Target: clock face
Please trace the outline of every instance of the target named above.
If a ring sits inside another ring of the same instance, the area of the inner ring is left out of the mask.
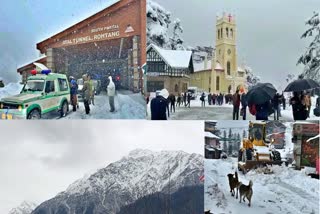
[[[229,56],[231,54],[231,50],[229,48],[227,52],[228,54]]]

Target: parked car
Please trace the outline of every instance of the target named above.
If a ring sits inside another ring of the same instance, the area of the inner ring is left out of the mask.
[[[60,116],[64,116],[68,113],[69,107],[68,107],[70,100],[70,90],[69,83],[65,74],[52,73],[48,70],[43,71],[40,73],[33,72],[31,76],[29,76],[26,83],[22,89],[20,94],[3,98],[0,102],[0,111],[1,119],[40,119],[42,116],[44,114],[55,111],[60,112]]]

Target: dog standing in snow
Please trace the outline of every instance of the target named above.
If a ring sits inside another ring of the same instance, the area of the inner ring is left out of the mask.
[[[235,195],[235,191],[236,191],[236,200],[238,197],[238,188],[240,183],[238,179],[238,175],[236,171],[235,174],[229,174],[227,175],[229,180],[230,191],[232,196],[234,196]]]
[[[240,182],[239,192],[240,196],[240,202],[239,200],[240,204],[242,199],[244,203],[246,197],[249,202],[248,206],[250,207],[251,205],[251,200],[253,193],[252,187],[253,183],[250,179],[249,184],[250,185],[245,185]]]

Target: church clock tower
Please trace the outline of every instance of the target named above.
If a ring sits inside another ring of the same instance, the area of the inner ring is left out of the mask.
[[[217,17],[216,26],[216,32],[215,53],[213,59],[212,75],[213,79],[211,88],[214,93],[231,93],[235,91],[236,85],[236,79],[238,75],[237,57],[236,50],[236,26],[235,17],[230,14],[226,14],[224,13],[222,17]]]

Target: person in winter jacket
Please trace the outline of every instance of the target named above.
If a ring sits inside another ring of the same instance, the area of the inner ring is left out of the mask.
[[[177,99],[176,106],[178,107],[179,106],[180,107],[182,100],[181,94],[179,92]]]
[[[236,92],[233,96],[232,99],[233,97],[233,120],[237,120],[239,119],[239,115],[240,99],[239,90],[236,90]]]
[[[304,111],[304,107],[302,103],[301,99],[298,93],[299,92],[294,92],[294,96],[290,99],[290,105],[292,105],[293,119],[296,120],[304,120],[304,116],[305,112]]]
[[[241,108],[243,120],[246,120],[246,113],[248,104],[246,96],[246,93],[243,93],[241,96],[241,102],[242,110]]]
[[[166,114],[168,103],[167,99],[168,95],[168,93],[166,89],[162,89],[158,95],[154,98],[151,101],[151,106],[150,104],[151,112],[151,120],[167,120],[167,114]]]
[[[201,106],[204,107],[205,107],[205,93],[203,92],[200,98],[201,102]]]
[[[2,79],[0,77],[0,88],[6,87],[5,86]]]
[[[82,76],[84,82],[83,85],[82,91],[84,103],[85,109],[86,114],[89,114],[90,112],[90,105],[89,107],[90,103],[91,93],[89,82],[86,74]]]
[[[71,104],[73,108],[73,111],[76,111],[77,105],[77,98],[78,90],[78,86],[77,82],[73,76],[71,76],[70,79],[70,88]]]
[[[187,106],[190,108],[191,94],[189,93],[187,93]]]
[[[95,91],[93,82],[91,78],[91,75],[88,75],[88,80],[90,88],[91,94],[90,98],[90,102],[94,105],[94,99]]]
[[[274,114],[274,120],[279,120],[279,118],[281,115],[280,105],[281,99],[281,95],[278,94],[280,93],[276,93],[273,98],[272,101],[273,108]]]
[[[255,105],[256,111],[256,120],[268,120],[269,111],[270,101],[268,101],[262,104],[257,104]]]
[[[171,111],[175,112],[175,106],[176,98],[174,94],[172,94],[169,96],[170,106],[170,112],[173,112]]]
[[[109,98],[110,112],[114,112],[115,110],[114,100],[115,92],[115,85],[113,81],[111,76],[107,77],[109,78],[109,83],[107,87],[108,96]]]

